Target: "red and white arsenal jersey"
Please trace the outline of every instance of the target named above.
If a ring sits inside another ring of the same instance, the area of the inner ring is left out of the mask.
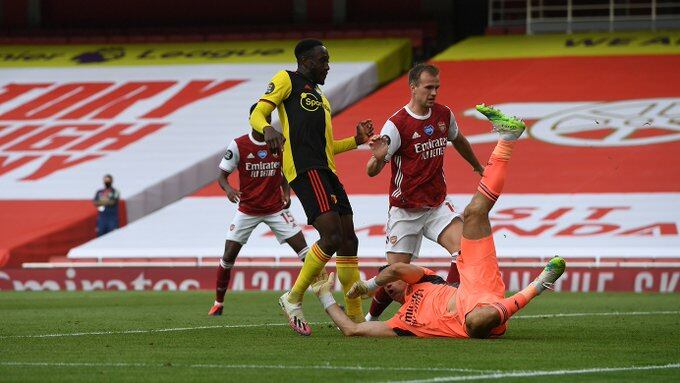
[[[238,208],[243,213],[253,215],[266,215],[278,212],[283,208],[280,190],[282,181],[281,164],[281,159],[278,154],[272,154],[265,142],[256,142],[250,133],[239,137],[232,141],[219,165],[222,170],[231,173],[237,168],[239,176],[241,196]]]
[[[448,141],[452,141],[458,136],[458,128],[453,114],[448,107],[436,103],[424,116],[415,115],[406,105],[387,120],[381,132],[382,136],[388,137],[389,146],[386,161],[391,160],[392,175],[390,186],[390,205],[405,208],[422,208],[439,206],[444,201],[446,194],[446,186],[443,171],[443,162],[445,149]]]

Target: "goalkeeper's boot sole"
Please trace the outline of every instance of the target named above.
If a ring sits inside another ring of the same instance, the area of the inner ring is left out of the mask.
[[[504,140],[515,140],[519,138],[526,129],[526,125],[521,119],[505,115],[499,110],[492,107],[482,104],[476,105],[476,109],[486,117],[492,123],[494,132],[498,132]]]
[[[221,316],[223,312],[223,305],[214,305],[209,311],[208,315],[213,316]]]
[[[279,299],[279,304],[288,318],[288,322],[291,328],[296,332],[301,335],[307,336],[311,335],[311,329],[304,317],[301,303],[294,304],[289,302],[288,299],[289,292],[285,292]]]

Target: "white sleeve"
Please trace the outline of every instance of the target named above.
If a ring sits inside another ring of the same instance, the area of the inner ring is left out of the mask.
[[[454,114],[450,111],[450,126],[448,132],[448,140],[452,142],[456,139],[459,133],[459,131]]]
[[[232,140],[227,149],[219,165],[220,169],[226,172],[231,173],[237,168],[239,161],[239,151],[236,142]]]
[[[383,137],[388,137],[388,151],[384,161],[389,161],[396,152],[397,152],[401,145],[401,141],[400,134],[395,124],[391,120],[387,120],[382,129],[380,135]]]

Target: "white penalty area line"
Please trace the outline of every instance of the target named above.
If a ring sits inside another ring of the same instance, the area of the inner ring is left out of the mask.
[[[531,371],[517,371],[499,372],[488,374],[459,376],[439,377],[426,379],[391,381],[388,383],[434,383],[481,380],[504,379],[508,378],[527,377],[555,376],[596,374],[618,372],[676,369],[680,369],[680,363],[672,363],[674,364],[658,365],[621,367],[603,368],[577,369],[573,370]]]
[[[152,329],[124,330],[120,331],[104,331],[88,332],[41,334],[27,335],[10,335],[0,336],[0,339],[44,338],[72,337],[87,336],[114,335],[139,334],[191,331],[209,329],[229,329],[250,328],[275,327],[288,326],[288,323],[263,323],[259,324],[246,324],[218,325],[187,327]],[[649,311],[647,312],[615,312],[571,313],[564,313],[533,315],[523,315],[512,317],[513,320],[518,319],[545,319],[565,317],[586,317],[609,316],[640,316],[663,315],[680,315],[680,311]],[[330,324],[330,322],[313,322],[309,325],[317,325]]]
[[[540,319],[549,318],[572,317],[599,316],[638,316],[661,315],[679,315],[680,311],[652,311],[644,312],[636,311],[634,312],[613,312],[591,313],[563,313],[549,314],[527,315],[520,315],[510,318],[513,319]]]
[[[163,364],[133,363],[58,362],[57,362],[0,362],[0,366],[9,367],[63,367],[72,368],[85,367],[118,368],[156,368],[167,367],[209,369],[275,369],[304,370],[330,370],[353,371],[392,371],[439,372],[462,372],[492,374],[501,372],[496,370],[485,370],[461,368],[429,367],[396,367],[374,366],[340,366],[327,364],[321,365],[261,365],[239,364],[177,364],[171,363]]]

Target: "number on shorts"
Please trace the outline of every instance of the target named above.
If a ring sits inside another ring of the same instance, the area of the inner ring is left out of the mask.
[[[290,212],[286,211],[287,212],[283,212],[280,214],[286,223],[295,223],[294,218]]]

